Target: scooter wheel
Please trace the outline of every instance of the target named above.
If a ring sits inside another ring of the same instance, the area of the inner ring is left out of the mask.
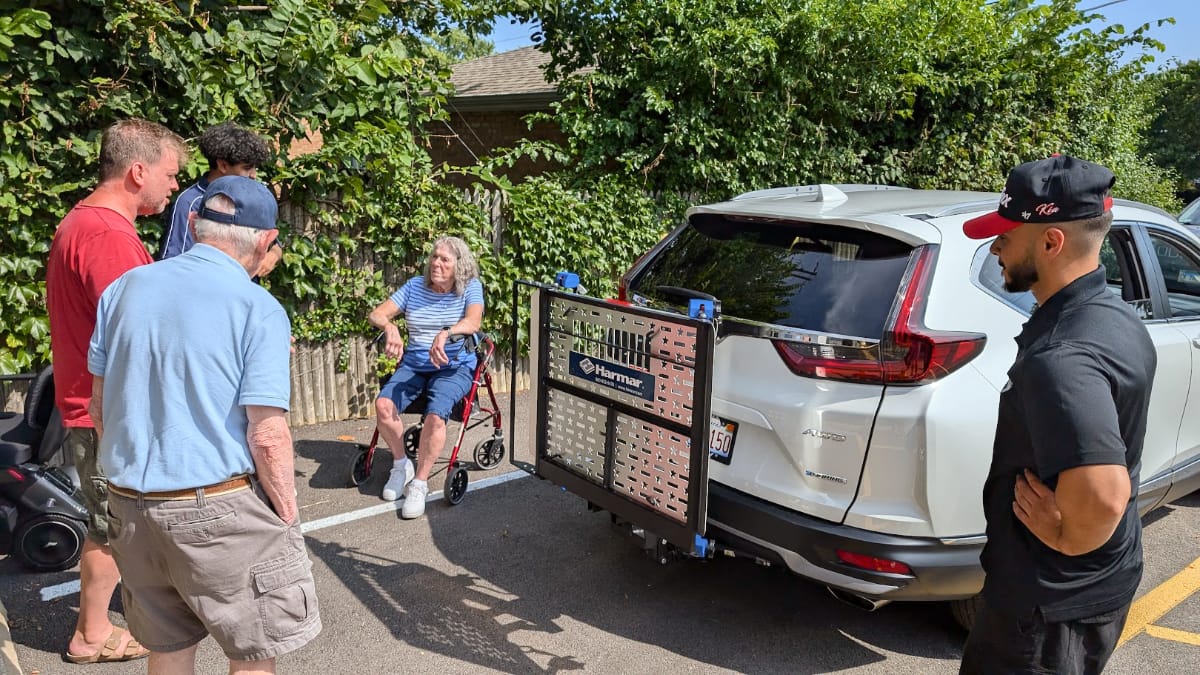
[[[418,455],[418,449],[422,426],[420,425],[413,425],[406,429],[403,435],[402,440],[405,454],[409,460],[416,462]]]
[[[352,462],[349,477],[351,486],[357,486],[363,483],[369,478],[371,471],[371,467],[368,462],[369,452],[365,449],[361,449]]]
[[[468,480],[468,474],[466,468],[460,466],[451,469],[446,478],[443,493],[445,500],[451,505],[456,505],[462,502],[467,492]]]
[[[25,521],[18,526],[15,532],[13,551],[20,561],[31,570],[42,572],[52,572],[71,568],[79,562],[86,534],[86,530],[84,522],[56,514],[44,514]]]
[[[489,438],[481,441],[474,447],[474,459],[476,464],[480,469],[489,470],[499,466],[505,455],[505,448],[503,439],[499,438]]]

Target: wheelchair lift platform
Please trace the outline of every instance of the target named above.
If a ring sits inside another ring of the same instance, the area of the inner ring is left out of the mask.
[[[711,554],[710,542],[705,539],[711,379],[715,335],[711,304],[701,303],[695,317],[588,297],[538,284],[519,282],[532,287],[530,339],[532,398],[536,408],[531,440],[535,451],[534,473],[587,500],[592,508],[610,511],[615,521],[624,521],[660,554],[667,543],[696,557]]]

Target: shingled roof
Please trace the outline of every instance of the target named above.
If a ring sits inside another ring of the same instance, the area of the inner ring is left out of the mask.
[[[559,98],[555,86],[546,81],[543,66],[550,62],[550,56],[540,51],[533,45],[460,63],[454,66],[451,81],[457,93],[450,100],[458,110],[526,110],[544,108]]]

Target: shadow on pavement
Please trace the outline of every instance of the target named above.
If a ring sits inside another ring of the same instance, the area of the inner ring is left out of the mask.
[[[352,463],[365,447],[366,443],[298,440],[294,442],[295,453],[316,463],[316,469],[309,475],[297,468],[297,482],[307,479],[308,487],[319,490],[356,489],[360,495],[378,496],[387,480],[394,457],[382,441],[373,456],[371,470],[366,480],[354,487],[350,478]],[[443,489],[450,451],[448,448],[435,465],[428,480],[432,491]],[[460,451],[459,462],[468,469],[471,481],[480,480],[487,472],[478,468],[470,458],[471,447],[464,441],[464,449]]]
[[[524,600],[467,573],[449,575],[425,565],[389,559],[330,543],[309,540],[310,552],[324,561],[339,577],[346,587],[387,626],[395,638],[419,649],[441,654],[486,668],[504,672],[557,672],[583,669],[583,664],[570,655],[557,655],[517,644],[509,637],[516,631],[559,632],[552,620],[558,615],[544,606]]]
[[[1162,505],[1142,517],[1143,528],[1149,526],[1171,514],[1178,508],[1190,508],[1200,507],[1200,492],[1195,492]]]
[[[298,469],[297,482],[307,481],[308,487],[319,490],[336,490],[353,488],[350,477],[352,464],[365,444],[361,445],[355,442],[337,441],[295,440],[294,445],[295,452],[301,457],[312,460],[317,467],[307,476]],[[361,494],[378,494],[386,479],[393,458],[386,447],[381,447],[374,455],[373,467],[367,480],[357,487]]]
[[[472,494],[457,508],[431,501],[426,516],[438,555],[466,572],[453,577],[428,566],[387,558],[397,550],[380,541],[379,533],[359,539],[357,551],[309,537],[310,549],[397,638],[417,647],[488,668],[511,672],[614,668],[613,636],[654,646],[689,659],[742,672],[826,672],[884,662],[889,651],[957,662],[964,637],[941,604],[890,605],[873,616],[835,601],[823,589],[775,568],[765,568],[744,560],[683,561],[659,566],[611,526],[606,513],[588,513],[582,500],[535,479],[522,479]],[[554,654],[532,646],[563,642],[516,632],[560,633],[568,625],[576,646]],[[645,672],[657,669],[651,663],[628,663],[620,670]]]
[[[78,568],[59,572],[33,572],[20,565],[12,556],[0,559],[0,575],[8,584],[3,600],[10,610],[9,620],[13,642],[17,645],[62,656],[74,630],[79,610],[79,594],[74,592],[44,602],[40,601],[41,589],[79,580]],[[122,597],[119,591],[114,593],[109,605],[110,620],[116,625],[124,626]],[[59,672],[60,668],[56,668],[45,672]],[[63,661],[63,669],[71,667]]]
[[[463,663],[463,671],[544,672],[584,669],[643,673],[675,668],[680,657],[716,668],[748,672],[816,673],[859,667],[884,668],[890,652],[932,658],[955,668],[965,636],[941,604],[894,604],[869,614],[836,601],[823,589],[775,567],[765,568],[745,560],[679,561],[661,567],[610,525],[607,513],[589,513],[583,500],[536,478],[525,478],[468,494],[462,504],[451,507],[440,500],[429,502],[424,520],[402,521],[396,515],[313,532],[306,537],[311,552],[344,587],[322,592],[353,595],[352,603],[329,603],[329,611],[371,615],[363,629],[381,638],[376,622],[401,643]],[[349,470],[359,444],[370,440],[373,421],[359,420],[342,426],[301,433],[296,442],[301,485],[322,495],[310,495],[311,501],[335,500],[343,511],[349,504],[335,493],[352,494],[359,504],[363,495],[377,497],[387,476],[391,455],[380,451],[368,481],[350,489]],[[355,640],[336,649],[358,650],[367,646]],[[470,471],[472,483],[494,473]],[[441,489],[441,474],[431,479],[431,489]],[[517,448],[520,459],[529,461],[529,448]],[[526,422],[519,413],[518,432]]]

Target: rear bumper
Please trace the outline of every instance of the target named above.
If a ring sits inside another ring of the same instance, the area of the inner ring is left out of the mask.
[[[886,535],[813,518],[709,481],[707,536],[726,546],[784,565],[794,573],[817,582],[875,599],[926,601],[954,600],[973,596],[983,588],[983,572],[978,559],[983,546],[982,538],[972,538],[969,543],[948,544],[943,540]],[[841,562],[836,555],[836,549],[902,562],[914,570],[912,575],[891,574],[860,569]]]

